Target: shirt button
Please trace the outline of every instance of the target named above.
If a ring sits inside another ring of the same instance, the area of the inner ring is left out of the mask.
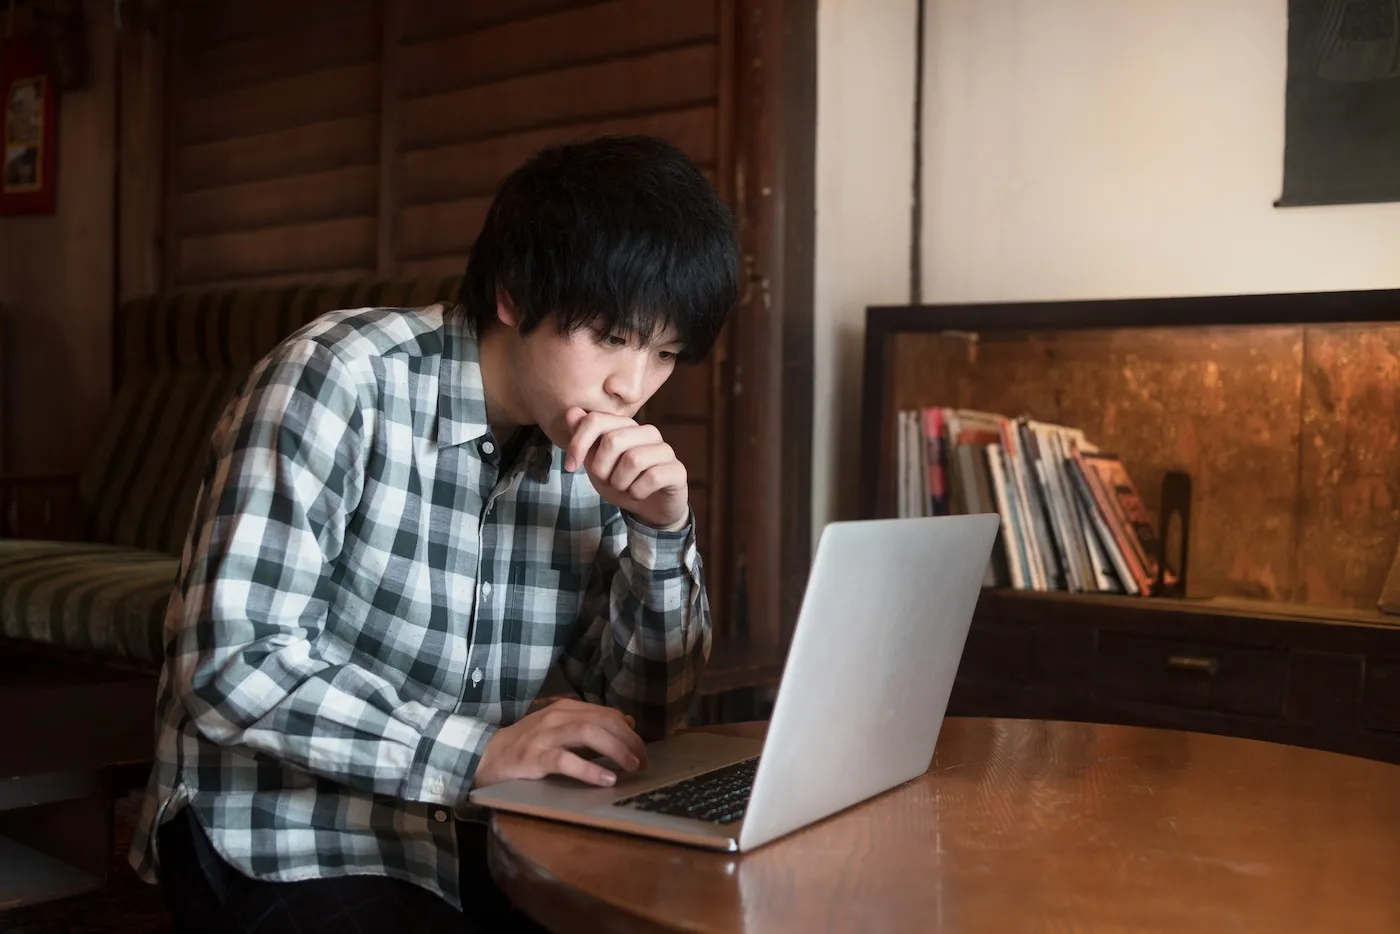
[[[445,783],[441,777],[435,777],[430,781],[428,790],[431,794],[438,795],[442,794],[445,788]]]
[[[434,813],[434,818],[437,822],[442,823],[446,822],[448,818],[446,811],[438,808]]]
[[[479,684],[482,680],[483,674],[480,668],[473,670],[472,677],[473,684]]]
[[[494,444],[490,441],[484,441],[481,447],[482,452],[487,455],[493,454],[495,450]]]
[[[484,582],[481,586],[481,591],[483,596],[489,596],[492,590],[490,582]]]

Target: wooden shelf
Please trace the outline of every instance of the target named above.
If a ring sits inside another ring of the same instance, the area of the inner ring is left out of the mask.
[[[1131,612],[1179,614],[1320,623],[1329,623],[1400,628],[1400,616],[1385,615],[1378,610],[1372,610],[1226,597],[1184,598],[1143,597],[1098,593],[1073,593],[1062,591],[1041,592],[996,588],[983,590],[983,600],[1015,602],[1020,601],[1030,605],[1041,603],[1098,607],[1111,607]]]

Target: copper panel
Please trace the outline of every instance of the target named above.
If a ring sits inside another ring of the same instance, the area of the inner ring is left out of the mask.
[[[1302,603],[1374,608],[1400,538],[1400,396],[1400,325],[1340,325],[1309,328],[1305,345],[1302,393],[1302,429],[1297,572],[1292,597]]]
[[[1040,419],[1083,429],[1093,443],[1122,457],[1151,513],[1158,515],[1161,478],[1167,469],[1185,469],[1194,480],[1190,580],[1191,596],[1222,595],[1286,600],[1292,592],[1294,517],[1297,483],[1302,329],[1297,327],[1126,329],[1048,333],[986,333],[976,336],[910,334],[897,337],[894,369],[896,406],[943,404]]]

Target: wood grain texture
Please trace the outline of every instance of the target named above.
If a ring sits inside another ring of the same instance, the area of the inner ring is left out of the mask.
[[[363,269],[365,276],[373,275],[377,248],[376,230],[373,215],[239,232],[184,237],[176,240],[176,281],[187,284],[268,276],[301,271],[306,279],[317,280],[319,271],[353,268]]]
[[[1400,541],[1400,364],[1400,326],[1336,326],[1308,328],[1304,346],[1296,566],[1291,597],[1304,603],[1374,608]]]
[[[717,63],[714,45],[709,44],[526,76],[463,90],[411,99],[403,103],[403,147],[414,148],[492,137],[556,124],[574,123],[713,102],[717,91]]]
[[[512,0],[508,3],[445,2],[441,0],[404,0],[405,12],[399,37],[404,42],[415,43],[454,34],[487,28],[504,23],[546,15],[560,11],[594,5],[601,0]]]
[[[178,233],[187,234],[226,231],[281,224],[296,223],[376,213],[378,174],[373,166],[357,166],[185,193],[179,196],[175,214],[179,222]]]
[[[177,154],[178,176],[183,192],[306,174],[346,167],[375,165],[378,158],[379,119],[374,114],[323,120],[268,133],[179,147]]]
[[[480,230],[491,204],[490,196],[477,197],[408,206],[399,212],[396,242],[396,247],[400,256],[407,259],[444,254],[465,254],[469,252]]]
[[[463,274],[467,265],[468,255],[464,253],[402,260],[397,264],[397,277],[411,279]]]
[[[374,10],[377,6],[376,0],[295,0],[294,4],[285,0],[238,0],[234,3],[223,0],[204,0],[193,2],[180,2],[180,13],[185,22],[183,44],[193,52],[205,53],[217,46],[250,40],[261,36],[292,31],[315,31],[328,21],[362,10]]]
[[[1235,932],[1392,931],[1400,928],[1400,900],[1394,896],[1394,874],[1400,866],[1400,767],[1312,750],[1184,732],[1061,722],[949,718],[925,776],[749,854],[735,857],[522,817],[499,815],[492,821],[492,872],[513,899],[552,930],[575,932],[1006,932]],[[761,723],[713,729],[761,736]]]
[[[179,94],[176,115],[177,139],[185,145],[273,132],[333,119],[376,114],[379,107],[379,67],[377,61],[328,69],[196,98]]]
[[[1082,428],[1100,449],[1120,454],[1153,517],[1158,516],[1161,478],[1167,469],[1185,469],[1193,478],[1193,501],[1190,588],[1193,596],[1216,595],[1285,600],[1292,591],[1303,343],[1303,328],[1289,326],[1090,330],[1069,332],[985,332],[977,338],[932,334],[902,335],[895,343],[892,374],[895,406],[952,405],[1044,420]]]
[[[351,4],[314,24],[314,29],[283,29],[201,51],[195,60],[186,63],[182,92],[195,97],[312,73],[331,68],[375,62],[379,57],[380,33],[378,11],[370,4]]]
[[[716,0],[674,0],[660,5],[652,0],[614,0],[607,2],[420,43],[405,55],[401,91],[407,98],[449,91],[526,74],[706,40],[716,37]]]
[[[715,107],[704,105],[662,113],[558,126],[475,142],[407,151],[401,156],[400,181],[403,204],[413,204],[486,194],[494,190],[501,180],[534,153],[546,146],[603,135],[639,134],[657,136],[673,142],[700,166],[714,164],[717,115]]]

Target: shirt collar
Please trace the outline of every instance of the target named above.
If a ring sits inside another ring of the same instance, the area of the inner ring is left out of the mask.
[[[478,342],[461,311],[445,305],[442,312],[442,345],[439,385],[438,441],[440,446],[453,446],[479,440],[490,434],[480,363]],[[557,459],[558,451],[538,427],[533,427],[515,464],[541,483],[546,481]],[[507,439],[495,439],[498,446]]]

